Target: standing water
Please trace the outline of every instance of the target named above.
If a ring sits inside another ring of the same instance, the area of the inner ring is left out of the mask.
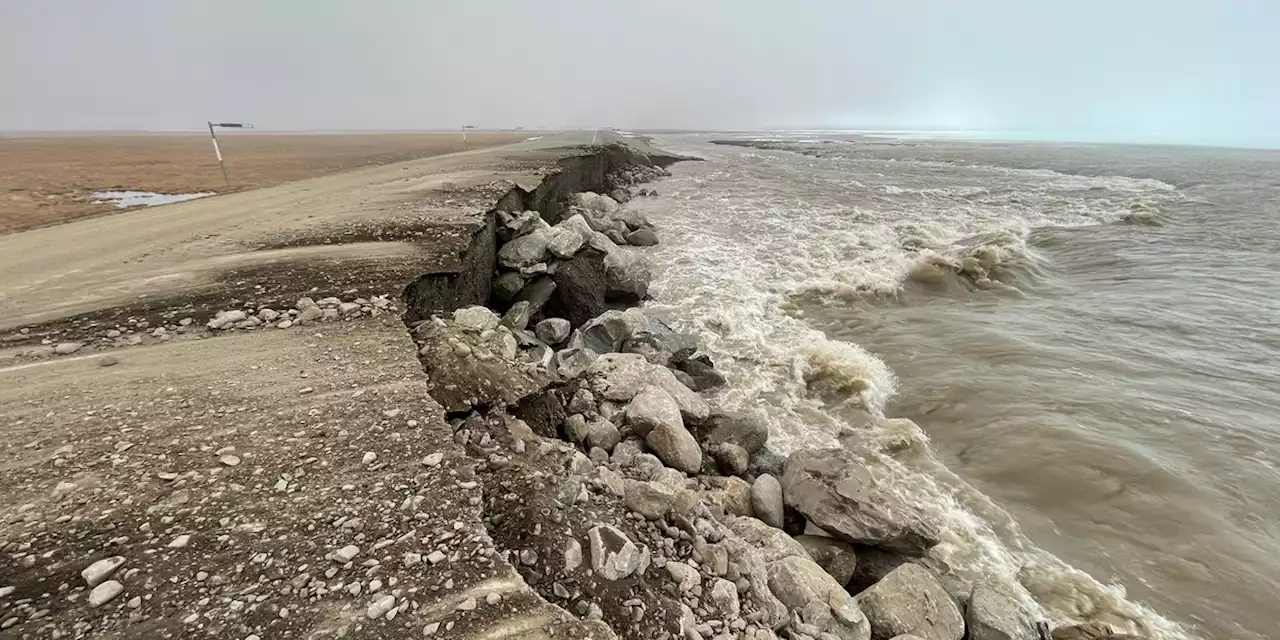
[[[659,136],[658,147],[706,159],[672,166],[673,176],[657,185],[663,198],[636,202],[665,232],[656,249],[655,306],[684,330],[695,332],[731,380],[721,404],[767,415],[772,441],[784,452],[800,445],[835,444],[837,432],[852,428],[864,444],[849,455],[874,458],[887,484],[925,508],[946,530],[929,561],[953,584],[995,581],[1017,590],[1049,620],[1096,619],[1159,639],[1206,637],[1257,640],[1274,637],[1280,576],[1280,329],[1273,320],[1280,308],[1280,153],[1244,150],[846,138],[817,141],[782,134],[763,148],[717,145],[706,136]]]

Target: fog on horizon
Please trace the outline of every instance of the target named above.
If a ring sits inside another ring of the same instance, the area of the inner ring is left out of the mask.
[[[1258,0],[1072,0],[737,1],[439,0],[340,1],[0,0],[0,74],[5,80],[0,109],[0,130],[195,130],[207,120],[241,120],[274,130],[443,129],[468,124],[486,128],[589,127],[713,129],[820,128],[958,129],[1009,132],[1032,138],[1280,146],[1279,5]]]

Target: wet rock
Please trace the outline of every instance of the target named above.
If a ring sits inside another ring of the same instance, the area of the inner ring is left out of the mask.
[[[855,570],[846,586],[850,593],[858,594],[881,580],[890,573],[902,565],[913,561],[912,557],[899,553],[862,545],[853,545],[858,559]]]
[[[653,246],[659,244],[659,239],[656,233],[652,229],[646,228],[641,228],[627,234],[625,238],[628,244],[634,246]]]
[[[502,245],[497,254],[498,260],[501,265],[510,269],[519,269],[543,262],[550,257],[550,244],[556,236],[548,229],[540,228],[511,240]]]
[[[630,252],[618,250],[609,253],[605,259],[606,299],[613,302],[634,303],[641,301],[648,295],[649,284],[652,280],[652,265],[648,258]],[[617,242],[618,238],[610,238],[610,242]]]
[[[664,518],[671,509],[675,499],[675,491],[668,487],[659,483],[626,479],[624,483],[624,503],[628,509],[643,516],[649,520],[658,520]]]
[[[783,529],[784,519],[784,508],[782,487],[780,482],[770,474],[762,474],[751,484],[751,503],[755,516],[770,526],[779,529]]]
[[[613,216],[614,220],[622,222],[628,230],[633,231],[643,229],[651,229],[653,225],[642,212],[634,209],[625,209],[618,212]]]
[[[124,588],[122,584],[115,580],[107,580],[93,588],[89,594],[88,599],[88,603],[90,607],[97,607],[109,602],[122,593]]]
[[[85,582],[90,587],[94,587],[101,583],[113,574],[125,561],[124,556],[113,556],[96,561],[81,571],[81,575]]]
[[[749,454],[755,454],[764,447],[768,439],[768,425],[757,416],[749,413],[736,412],[710,415],[708,426],[703,431],[703,440],[710,447],[720,443],[729,443],[739,446]]]
[[[1037,640],[1037,635],[1032,623],[1021,606],[1011,597],[986,584],[974,585],[966,612],[968,634],[969,640]]]
[[[592,383],[594,392],[605,399],[617,401],[629,401],[645,387],[658,386],[668,393],[678,406],[684,420],[699,423],[706,420],[711,410],[702,398],[676,380],[669,369],[647,362],[644,357],[636,354],[605,354],[596,360],[588,371],[595,376]]]
[[[631,575],[648,563],[648,552],[635,544],[622,532],[613,526],[599,523],[588,531],[589,544],[593,573],[606,580],[618,580]]]
[[[957,605],[932,573],[919,565],[908,563],[896,569],[876,584],[859,594],[856,599],[869,620],[874,638],[892,638],[899,635],[910,634],[918,636],[924,640],[959,640],[965,635],[965,625]]]
[[[859,640],[870,640],[872,633],[868,619],[854,599],[846,593],[842,587],[818,565],[805,555],[786,557],[768,564],[769,588],[778,599],[793,611],[799,610],[799,614],[804,623],[812,625],[822,632],[830,633],[842,639]],[[877,635],[877,640],[884,640]]]
[[[737,476],[743,474],[747,469],[749,460],[747,452],[740,446],[725,442],[712,446],[711,453],[722,471],[727,474]]]
[[[530,303],[527,301],[520,301],[513,304],[503,315],[501,321],[501,325],[513,331],[523,331],[528,325],[530,313]]]
[[[539,339],[549,345],[557,345],[563,343],[569,336],[571,328],[571,323],[567,320],[560,318],[549,318],[540,322],[535,325],[535,333]]]
[[[574,326],[579,326],[606,311],[605,298],[607,287],[604,254],[594,250],[584,250],[561,263],[553,276],[556,287],[546,309],[546,314],[567,319]],[[565,235],[574,235],[566,230]]]
[[[579,346],[590,349],[599,354],[603,354],[620,351],[624,343],[631,338],[646,331],[648,326],[648,319],[639,308],[632,308],[624,311],[609,310],[591,319],[580,327],[575,339],[582,342]]]
[[[1051,635],[1051,640],[1143,640],[1142,637],[1115,632],[1108,625],[1095,621],[1085,623],[1061,627],[1054,629]]]
[[[852,545],[830,537],[813,535],[799,535],[794,539],[804,547],[809,556],[840,584],[844,585],[848,583],[854,573],[857,563],[857,555]]]
[[[515,301],[527,301],[530,306],[530,314],[534,315],[543,309],[553,297],[558,286],[555,280],[547,276],[543,276],[535,279],[525,286],[516,296]]]
[[[717,388],[727,385],[727,380],[724,375],[717,370],[710,364],[700,359],[689,359],[679,365],[681,372],[689,376],[693,383],[690,387],[697,391],[703,391]]]
[[[517,272],[507,272],[494,279],[491,288],[491,294],[495,300],[504,303],[512,301],[526,285],[526,279]]]
[[[781,482],[786,503],[828,533],[847,542],[872,545],[904,553],[921,554],[939,542],[939,534],[915,506],[886,490],[877,482],[868,468],[849,459],[850,453],[842,448],[816,450],[803,450],[792,454],[788,459]]]

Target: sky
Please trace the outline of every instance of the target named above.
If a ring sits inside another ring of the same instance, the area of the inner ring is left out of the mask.
[[[308,130],[581,127],[716,129],[849,128],[1004,131],[1045,138],[1280,146],[1280,2],[1261,0],[117,0],[0,0],[0,130],[194,130],[209,120],[237,120],[276,130]]]

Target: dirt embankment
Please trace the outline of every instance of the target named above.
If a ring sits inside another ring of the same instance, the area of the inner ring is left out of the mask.
[[[530,132],[469,132],[465,148],[459,132],[330,134],[219,134],[219,139],[226,161],[232,187],[225,186],[207,133],[31,136],[0,137],[0,234],[119,211],[113,203],[94,200],[93,190],[136,190],[170,194],[248,190],[365,167],[512,143],[533,136]]]

